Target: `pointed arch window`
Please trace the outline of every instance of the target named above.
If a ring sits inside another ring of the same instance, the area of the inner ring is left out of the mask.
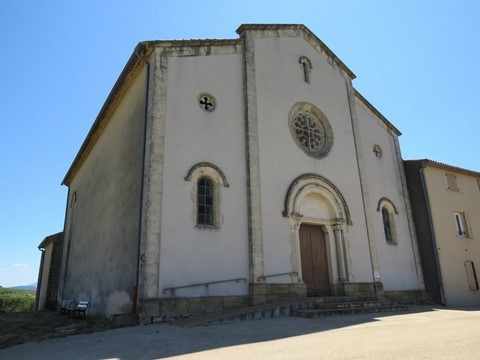
[[[197,186],[197,225],[214,225],[214,186],[212,182],[209,178],[205,177],[201,177],[198,181]]]

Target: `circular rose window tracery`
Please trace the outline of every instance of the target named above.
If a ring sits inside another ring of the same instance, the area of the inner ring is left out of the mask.
[[[311,104],[305,103],[297,103],[290,112],[289,124],[292,135],[297,145],[308,155],[315,158],[323,158],[328,154],[333,144],[333,132],[326,116],[317,108]]]

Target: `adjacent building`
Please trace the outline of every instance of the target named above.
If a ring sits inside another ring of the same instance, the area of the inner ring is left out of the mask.
[[[407,300],[420,298],[424,288],[417,242],[398,139],[401,133],[353,87],[354,73],[304,25],[250,25],[239,26],[237,39],[215,40],[148,41],[138,44],[100,112],[63,182],[69,188],[58,299],[91,300],[91,312],[105,315],[135,313],[147,319],[205,310],[229,308],[295,296],[316,295],[354,295]]]
[[[419,160],[405,161],[405,169],[408,182],[421,258],[426,291],[430,300],[436,303],[451,306],[480,305],[479,276],[480,264],[480,173],[425,159]]]
[[[63,232],[47,236],[40,244],[38,248],[41,252],[41,258],[39,270],[39,275],[37,283],[36,305],[35,306],[35,310],[55,309],[57,305],[58,288],[63,240]]]

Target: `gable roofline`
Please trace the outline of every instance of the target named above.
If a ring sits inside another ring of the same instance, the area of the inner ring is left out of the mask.
[[[480,178],[480,172],[475,171],[451,165],[425,158],[426,159],[410,160],[404,160],[404,162],[409,163],[415,163],[419,164],[422,168],[429,167],[427,166],[433,167],[444,170],[454,172],[465,175]]]
[[[340,68],[353,80],[356,76],[335,54],[327,45],[323,42],[309,29],[305,25],[301,24],[242,24],[236,31],[242,39],[245,31],[265,31],[263,32],[272,31],[286,31],[296,31],[294,32],[302,31],[304,35],[307,40],[311,40]]]
[[[192,40],[157,40],[143,41],[138,43],[124,68],[119,76],[97,116],[69,169],[60,185],[69,185],[71,181],[85,160],[110,119],[123,96],[133,79],[136,72],[140,70],[144,65],[137,54],[147,59],[157,47],[171,48],[194,47],[210,46],[233,45],[243,44],[243,40],[239,39],[194,39]]]
[[[137,53],[147,57],[153,50],[149,49],[148,42],[140,42],[135,48],[126,65],[119,76],[97,116],[78,152],[64,178],[61,184],[69,186],[71,181],[85,160],[106,126],[111,117],[131,82],[133,74],[142,67],[142,63],[137,54]]]
[[[361,93],[360,93],[355,89],[354,88],[355,96],[381,120],[385,123],[384,124],[398,136],[401,136],[402,134],[393,124],[376,109],[369,101],[365,99]]]
[[[45,249],[49,244],[58,239],[61,241],[63,240],[63,232],[58,232],[58,233],[51,235],[47,236],[38,246],[38,249]]]

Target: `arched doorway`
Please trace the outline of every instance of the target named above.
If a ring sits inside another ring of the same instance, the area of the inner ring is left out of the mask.
[[[290,218],[292,254],[292,264],[293,270],[298,272],[300,281],[306,286],[306,292],[308,296],[342,295],[344,288],[344,284],[349,282],[349,257],[346,251],[346,235],[348,231],[348,227],[351,223],[349,211],[346,203],[340,192],[330,181],[319,175],[313,174],[304,174],[293,181],[289,188],[285,201],[284,216]]]

